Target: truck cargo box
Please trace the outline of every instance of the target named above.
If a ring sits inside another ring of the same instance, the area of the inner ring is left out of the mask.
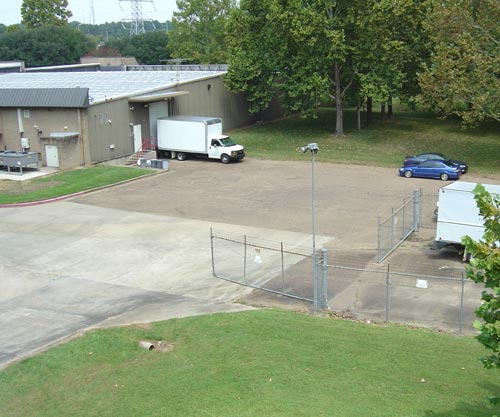
[[[477,184],[468,182],[456,181],[456,182],[440,188],[439,193],[437,225],[436,236],[435,241],[437,246],[441,247],[447,244],[461,244],[463,236],[469,236],[475,240],[481,239],[484,232],[484,220],[480,214],[474,197],[473,190]],[[500,185],[483,184],[486,190],[490,193],[500,195]]]
[[[196,153],[208,153],[209,138],[222,134],[222,119],[213,117],[181,116],[168,117],[157,119],[158,137],[158,148],[173,151]]]

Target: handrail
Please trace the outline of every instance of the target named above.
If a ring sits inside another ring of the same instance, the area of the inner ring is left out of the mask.
[[[136,152],[136,157],[139,158],[139,153],[142,151],[147,151],[156,150],[157,144],[156,138],[150,137],[142,140],[141,146],[139,148]]]

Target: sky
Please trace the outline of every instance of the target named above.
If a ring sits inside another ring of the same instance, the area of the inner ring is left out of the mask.
[[[74,14],[70,21],[78,21],[82,23],[93,23],[91,10],[93,4],[95,23],[97,24],[114,21],[130,20],[132,16],[131,5],[131,1],[121,0],[68,0],[68,9]],[[167,20],[171,20],[173,12],[176,8],[176,0],[142,0],[142,15],[145,20],[151,19],[163,22]],[[0,23],[7,25],[20,23],[21,19],[20,11],[22,0],[2,0],[2,12],[0,18]]]

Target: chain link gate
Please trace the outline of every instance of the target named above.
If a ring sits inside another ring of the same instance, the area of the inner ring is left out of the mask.
[[[267,241],[244,235],[237,235],[210,230],[211,237],[212,269],[214,276],[235,283],[308,302],[313,303],[315,312],[318,308],[326,308],[327,303],[326,272],[326,250],[322,250],[322,256],[316,256],[318,266],[317,279],[313,278],[313,257],[310,249],[286,245],[282,242]]]
[[[391,215],[383,220],[379,219],[378,226],[377,261],[379,264],[386,258],[415,231],[418,231],[421,221],[421,217],[422,205],[421,207],[422,194],[422,190],[414,190],[412,197],[408,201],[404,201],[402,205],[397,209],[392,211]]]

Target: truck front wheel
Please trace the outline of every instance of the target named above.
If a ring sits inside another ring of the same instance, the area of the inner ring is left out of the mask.
[[[187,155],[185,153],[181,152],[177,152],[176,155],[176,159],[179,161],[185,161],[187,159]]]
[[[228,164],[230,161],[230,157],[228,155],[224,154],[221,157],[221,162],[224,164]]]

